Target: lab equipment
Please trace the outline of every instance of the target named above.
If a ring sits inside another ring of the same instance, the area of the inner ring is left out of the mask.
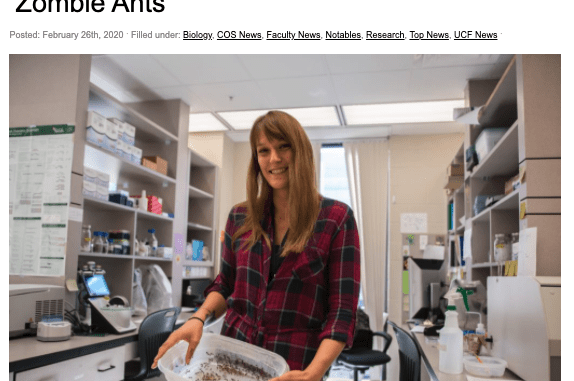
[[[37,325],[44,316],[56,316],[63,317],[64,294],[64,287],[51,285],[39,284],[9,284],[9,338],[17,337],[27,333],[32,333],[36,331]]]
[[[127,230],[113,230],[109,232],[109,238],[112,239],[113,249],[114,254],[130,255],[130,232]]]
[[[498,274],[502,276],[502,267],[504,262],[511,259],[511,247],[507,239],[505,234],[495,234],[494,249],[494,259],[498,265]]]
[[[166,352],[164,356],[158,361],[158,366],[168,381],[187,381],[198,378],[201,373],[211,373],[215,379],[227,380],[231,378],[238,381],[262,381],[277,377],[289,371],[289,366],[283,358],[275,353],[245,342],[216,334],[205,332],[188,365],[185,364],[185,358],[188,346],[187,342],[181,341]]]
[[[130,332],[137,328],[131,320],[132,311],[130,307],[126,305],[127,299],[114,297],[109,299],[110,292],[105,277],[105,271],[98,265],[93,262],[88,262],[82,269],[78,271],[78,285],[81,291],[81,297],[86,306],[86,315],[90,317],[91,330],[95,332],[120,333]]]
[[[163,309],[173,307],[172,296],[172,290],[171,283],[168,278],[159,265],[153,264],[155,265],[141,265],[139,268],[142,274],[142,283],[147,303],[147,314]]]
[[[85,285],[89,296],[87,300],[91,307],[91,322],[93,327],[97,327],[97,332],[123,333],[132,331],[137,328],[131,320],[132,311],[129,307],[118,303],[114,304],[113,299],[106,298],[110,293],[103,274],[83,275]]]
[[[476,376],[495,377],[501,377],[504,373],[507,363],[505,360],[499,358],[483,356],[480,357],[480,361],[474,356],[464,356],[463,360],[465,369],[471,374]]]
[[[155,229],[148,229],[148,233],[150,233],[149,245],[149,251],[148,255],[153,257],[157,256],[158,242],[155,236]]]
[[[560,380],[561,364],[561,277],[538,277],[521,276],[517,277],[488,277],[488,319],[487,324],[489,336],[493,338],[491,351],[492,355],[506,360],[509,369],[525,380],[549,381]]]
[[[94,232],[93,248],[93,252],[96,253],[105,253],[104,248],[103,236],[103,232],[97,231]]]
[[[38,323],[37,334],[37,340],[50,342],[55,341],[63,341],[68,340],[71,336],[71,323],[67,321],[63,321],[45,322],[43,321]]]
[[[439,332],[439,339],[438,343],[439,351],[439,370],[442,372],[452,374],[457,374],[462,373],[463,367],[463,333],[458,324],[458,315],[454,300],[454,295],[451,294],[445,315],[445,325]],[[456,291],[458,292],[464,289],[460,288]]]
[[[486,321],[485,313],[486,301],[486,290],[480,281],[466,281],[454,278],[451,282],[448,293],[445,295],[445,299],[449,294],[453,294],[454,301],[457,308],[459,327],[463,330],[474,330],[477,326],[477,324]],[[460,288],[465,289],[464,295],[460,292],[455,291]]]
[[[84,252],[92,252],[92,242],[91,225],[83,225],[82,228],[81,249]]]

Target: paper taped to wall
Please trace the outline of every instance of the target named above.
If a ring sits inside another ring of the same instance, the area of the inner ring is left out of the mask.
[[[401,216],[401,233],[427,233],[427,213],[402,213]]]

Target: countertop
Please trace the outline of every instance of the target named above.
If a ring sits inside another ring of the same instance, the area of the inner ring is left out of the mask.
[[[47,365],[98,352],[120,346],[137,341],[139,326],[143,318],[133,320],[137,327],[134,331],[122,334],[114,334],[86,336],[73,335],[69,340],[54,342],[46,342],[38,341],[35,336],[31,336],[16,338],[9,340],[9,372],[16,372]],[[176,323],[176,327],[184,323],[192,312],[187,311],[180,313]]]
[[[437,347],[438,341],[438,337],[425,337],[423,333],[417,333],[410,332],[410,330],[415,325],[412,323],[408,323],[403,326],[404,329],[409,331],[415,338],[417,341],[422,352],[421,355],[423,364],[420,371],[425,372],[425,367],[431,381],[467,381],[467,374],[470,375],[464,368],[462,374],[452,374],[444,373],[439,371],[439,352]],[[510,380],[521,380],[521,378],[517,376],[508,369],[506,369],[504,375],[501,377],[493,377],[487,378],[493,380],[501,379]]]

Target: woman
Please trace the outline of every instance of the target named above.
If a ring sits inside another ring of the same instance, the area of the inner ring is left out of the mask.
[[[320,196],[315,187],[312,145],[299,122],[287,113],[272,111],[256,119],[250,134],[252,155],[247,178],[247,201],[237,205],[231,210],[226,227],[222,255],[221,272],[205,292],[206,300],[198,311],[162,345],[154,361],[153,368],[168,349],[181,340],[189,341],[185,362],[189,361],[202,335],[203,323],[209,315],[219,316],[227,309],[222,334],[254,344],[274,352],[285,358],[291,371],[272,381],[302,380],[311,381],[320,380],[344,347],[352,344],[359,290],[360,263],[359,240],[355,220],[349,207],[343,203]]]

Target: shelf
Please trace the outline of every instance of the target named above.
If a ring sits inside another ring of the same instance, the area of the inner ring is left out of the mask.
[[[80,251],[78,256],[87,256],[103,258],[126,259],[132,259],[135,257],[132,255],[112,254],[97,253],[89,252],[84,252]]]
[[[517,84],[516,57],[513,57],[509,65],[484,106],[479,113],[478,120],[481,127],[501,127],[508,126],[517,119]]]
[[[471,219],[474,222],[488,222],[490,217],[489,216],[489,211],[494,210],[510,210],[514,209],[518,210],[519,206],[519,189],[517,189],[512,192],[497,202],[493,205],[485,209],[480,213]]]
[[[473,264],[472,263],[471,268],[475,269],[482,268],[490,268],[495,267],[499,264],[495,262],[487,262],[485,263],[481,263]]]
[[[133,256],[133,258],[137,260],[150,261],[170,262],[172,262],[173,258],[152,257],[138,256]]]
[[[142,210],[137,210],[137,214],[142,217],[146,219],[148,218],[151,219],[168,221],[173,222],[173,218],[172,218],[154,213]]]
[[[471,175],[471,178],[479,178],[499,176],[512,176],[518,173],[519,166],[518,161],[519,154],[518,149],[518,121],[515,121],[513,125],[493,148],[483,160],[474,170]]]
[[[213,231],[213,228],[208,226],[203,225],[191,222],[188,222],[188,229],[202,230],[205,231]]]
[[[212,267],[214,263],[212,262],[214,261],[199,261],[185,260],[181,263],[185,266],[200,267]]]
[[[176,180],[173,178],[162,174],[158,172],[120,157],[109,151],[95,145],[89,142],[86,142],[85,159],[89,167],[94,167],[100,171],[106,168],[112,168],[118,171],[120,177],[131,179],[143,180],[150,183],[165,182],[169,184],[175,184]]]
[[[178,137],[163,128],[128,105],[121,102],[94,84],[90,84],[90,90],[89,109],[97,112],[107,118],[116,118],[128,123],[136,127],[138,140],[152,142],[159,140],[178,142]]]
[[[207,192],[190,185],[189,188],[189,197],[192,198],[206,198],[213,199],[214,197],[213,195]]]
[[[97,208],[101,211],[115,211],[130,212],[134,213],[138,210],[132,207],[108,201],[97,199],[93,197],[84,195],[84,205],[90,207]]]
[[[167,221],[173,221],[173,219],[169,217],[141,210],[128,206],[123,205],[108,201],[105,201],[88,196],[84,196],[84,204],[92,207],[96,207],[100,210],[105,211],[115,211],[130,212],[138,214],[137,215],[145,218],[156,219]]]

